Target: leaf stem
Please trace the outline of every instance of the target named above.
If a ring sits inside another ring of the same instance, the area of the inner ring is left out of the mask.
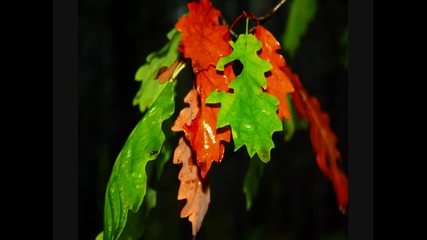
[[[249,18],[246,18],[246,34],[248,34],[249,22]]]

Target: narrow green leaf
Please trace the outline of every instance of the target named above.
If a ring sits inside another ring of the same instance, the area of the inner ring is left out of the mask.
[[[136,73],[135,80],[137,81],[141,81],[141,86],[133,100],[133,106],[139,105],[140,111],[145,112],[154,102],[162,91],[166,84],[160,84],[160,80],[155,79],[160,70],[164,67],[168,67],[177,59],[179,55],[178,46],[181,39],[182,34],[178,30],[174,28],[167,34],[167,38],[170,40],[160,51],[151,53],[146,59],[147,63],[141,66]]]
[[[127,223],[122,233],[119,238],[119,240],[135,240],[140,239],[143,235],[145,231],[144,225],[148,218],[150,211],[156,206],[156,202],[157,192],[151,188],[147,188],[147,192],[142,204],[140,208],[136,213],[130,212],[129,211],[128,216]]]
[[[265,163],[261,162],[257,156],[255,156],[249,160],[249,166],[246,174],[244,180],[243,187],[243,191],[245,195],[246,199],[246,210],[250,210],[252,206],[253,199],[257,197],[260,183],[260,181],[264,173]]]
[[[307,31],[309,25],[313,19],[316,13],[317,7],[317,0],[293,0],[291,3],[290,10],[287,21],[286,28],[283,35],[282,40],[282,45],[285,52],[288,52],[291,57],[294,57],[297,50],[300,44],[300,40],[304,35]]]
[[[147,177],[145,169],[147,162],[156,159],[165,140],[165,136],[162,130],[162,122],[171,117],[174,111],[174,83],[166,82],[162,91],[154,103],[134,129],[129,137],[115,162],[107,187],[105,199],[104,214],[104,240],[112,240],[118,239],[125,226],[127,218],[128,210],[137,211],[141,204],[146,194],[147,182]]]
[[[288,119],[290,120],[284,118],[282,119],[284,136],[285,141],[288,142],[291,140],[296,130],[307,130],[309,125],[308,121],[305,121],[300,118],[296,112],[292,99],[292,94],[287,94],[287,100],[289,104],[289,107],[291,115],[291,119]]]
[[[270,161],[270,151],[274,146],[272,139],[273,132],[282,130],[282,124],[276,113],[279,102],[277,98],[267,93],[263,92],[262,87],[266,88],[267,82],[264,73],[268,71],[272,68],[271,64],[267,61],[262,59],[257,55],[257,51],[261,49],[262,45],[253,35],[245,34],[241,34],[235,42],[230,42],[234,52],[218,61],[216,68],[221,71],[224,70],[224,65],[236,60],[240,60],[244,67],[240,75],[228,86],[233,89],[234,93],[219,92],[215,89],[206,100],[207,103],[221,103],[221,107],[218,114],[217,129],[230,124],[235,147],[235,151],[245,144],[251,158],[256,152],[260,159],[265,162]]]
[[[171,159],[172,153],[172,148],[168,142],[166,141],[165,141],[162,148],[161,152],[158,158],[155,163],[156,163],[156,176],[157,180],[159,180],[162,174],[164,167],[165,164]]]
[[[103,240],[103,231],[97,235],[95,239],[96,240]]]

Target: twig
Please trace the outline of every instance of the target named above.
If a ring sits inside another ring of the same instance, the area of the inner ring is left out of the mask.
[[[263,24],[267,22],[284,4],[287,0],[280,0],[280,1],[271,11],[266,14],[258,18],[258,23],[262,25]],[[230,27],[230,35],[231,35],[236,38],[238,37],[238,33],[237,35]],[[254,27],[253,27],[247,32],[252,33],[255,31],[256,26]],[[249,15],[244,12],[245,17],[247,17]],[[240,15],[238,19],[242,17]],[[234,25],[233,23],[232,27]]]
[[[272,17],[279,9],[279,8],[283,6],[283,4],[288,0],[281,0],[272,10],[263,16],[259,17],[258,19],[261,24],[265,23],[268,19]]]

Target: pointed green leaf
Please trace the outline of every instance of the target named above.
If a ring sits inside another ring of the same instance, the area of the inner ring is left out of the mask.
[[[103,240],[103,231],[97,235],[95,239],[96,240]]]
[[[264,73],[273,68],[269,62],[258,57],[257,51],[261,49],[262,45],[253,35],[245,34],[241,34],[235,42],[229,42],[233,48],[233,52],[229,55],[219,60],[217,64],[217,69],[223,71],[225,65],[237,59],[240,60],[244,67],[240,75],[228,86],[233,89],[234,93],[219,92],[215,89],[206,100],[207,103],[221,103],[221,107],[218,114],[217,129],[230,124],[235,147],[235,151],[245,144],[251,158],[256,152],[262,161],[267,162],[270,160],[270,151],[274,146],[272,139],[273,132],[282,130],[282,124],[276,113],[279,102],[278,99],[271,95],[263,92],[262,87],[267,88],[267,82]]]
[[[147,177],[145,168],[148,161],[156,159],[160,151],[165,140],[165,136],[162,130],[162,122],[171,117],[174,111],[174,83],[166,82],[164,87],[157,99],[151,107],[133,130],[115,162],[107,187],[105,199],[104,214],[104,240],[112,240],[118,239],[124,228],[127,220],[128,210],[137,211],[141,204],[146,194],[147,182]]]
[[[182,34],[174,28],[167,34],[167,38],[170,40],[160,51],[149,54],[146,59],[147,63],[146,63],[139,68],[136,74],[135,79],[137,81],[141,81],[141,86],[133,100],[133,106],[139,105],[140,111],[144,112],[152,105],[159,95],[165,86],[165,84],[160,84],[160,80],[155,79],[160,70],[164,67],[168,67],[178,58],[179,54],[178,47]]]
[[[313,19],[316,13],[317,5],[317,0],[292,0],[285,30],[282,39],[282,44],[284,51],[289,52],[289,54],[292,58],[294,56],[300,44],[300,40],[304,35],[307,31],[309,25]]]
[[[119,238],[119,240],[135,240],[140,239],[143,235],[145,231],[145,227],[144,226],[148,217],[150,212],[156,205],[157,192],[153,189],[148,187],[146,195],[142,204],[140,208],[136,213],[130,212],[128,214],[128,218],[127,223],[122,233]]]
[[[289,103],[289,107],[291,115],[291,119],[288,119],[282,118],[284,137],[285,141],[287,142],[291,140],[296,130],[307,130],[309,125],[308,121],[305,121],[300,118],[296,112],[292,99],[292,94],[287,94],[287,102]]]
[[[165,164],[171,159],[172,153],[172,148],[168,142],[166,141],[165,141],[162,148],[161,152],[157,160],[156,161],[156,176],[157,180],[159,180],[162,174],[164,167]]]
[[[246,174],[244,180],[243,187],[243,191],[245,195],[246,199],[246,210],[250,210],[252,206],[253,199],[257,196],[259,188],[259,184],[264,172],[265,163],[259,161],[258,157],[256,156],[255,156],[249,160],[249,166]]]

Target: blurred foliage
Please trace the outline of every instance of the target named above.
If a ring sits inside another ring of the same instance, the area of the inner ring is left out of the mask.
[[[309,25],[314,18],[316,13],[317,7],[317,0],[291,0],[290,5],[291,5],[289,14],[288,16],[285,30],[283,34],[282,41],[283,49],[288,53],[290,57],[294,57],[297,50],[300,45],[300,40],[306,33],[308,29]]]

